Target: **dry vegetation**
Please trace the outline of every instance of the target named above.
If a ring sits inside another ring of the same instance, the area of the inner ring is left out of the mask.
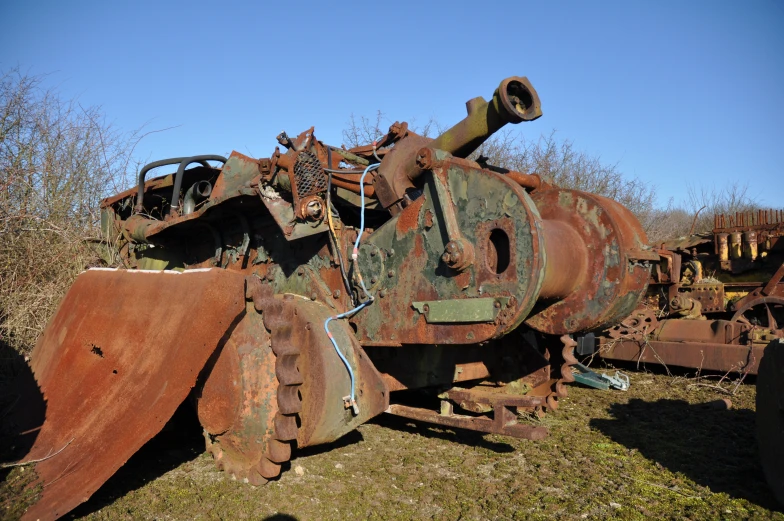
[[[0,76],[0,235],[3,239],[0,243],[0,342],[23,351],[29,350],[75,276],[87,266],[112,261],[108,258],[101,259],[99,245],[99,201],[108,194],[123,189],[127,184],[128,176],[137,166],[130,161],[132,149],[138,138],[137,134],[123,134],[106,122],[100,107],[84,107],[76,100],[64,101],[57,92],[43,88],[44,78],[27,75],[14,68]]]

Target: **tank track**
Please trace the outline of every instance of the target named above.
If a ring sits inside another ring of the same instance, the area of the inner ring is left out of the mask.
[[[559,368],[559,375],[552,387],[553,391],[546,399],[547,409],[554,411],[558,409],[558,399],[567,397],[568,393],[566,384],[576,381],[570,367],[578,362],[574,355],[574,349],[577,344],[569,335],[564,335],[560,337],[563,346],[561,353],[561,358],[563,361]]]
[[[282,464],[290,459],[293,445],[297,438],[299,415],[302,409],[302,402],[299,389],[304,379],[298,368],[298,361],[301,353],[299,348],[292,340],[294,328],[298,326],[296,306],[292,299],[283,297],[285,299],[264,298],[266,299],[253,298],[256,311],[262,313],[263,324],[270,334],[270,347],[275,356],[276,396],[276,403],[271,403],[270,408],[274,410],[271,428],[266,432],[261,441],[264,445],[264,450],[257,453],[255,458],[250,459],[233,456],[231,452],[222,450],[220,441],[205,431],[206,449],[213,457],[218,468],[230,474],[233,479],[239,479],[254,485],[262,485],[279,476]]]

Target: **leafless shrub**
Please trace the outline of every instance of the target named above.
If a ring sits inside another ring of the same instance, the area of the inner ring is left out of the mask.
[[[100,107],[84,107],[76,100],[65,100],[55,91],[43,87],[43,77],[26,75],[17,68],[0,74],[0,235],[3,239],[0,243],[0,341],[22,351],[28,351],[75,276],[87,266],[105,263],[90,240],[99,237],[99,202],[101,198],[126,186],[131,172],[137,166],[130,161],[132,151],[139,138],[138,133],[123,134],[106,121]]]
[[[343,138],[343,144],[348,148],[371,144],[374,141],[385,135],[388,131],[390,126],[393,122],[386,117],[384,113],[379,110],[373,119],[361,115],[358,119],[353,113],[342,132]],[[438,131],[440,127],[435,119],[431,117],[425,124],[421,126],[417,125],[416,119],[412,119],[409,123],[409,128],[418,134],[428,137],[434,130]]]
[[[638,178],[630,178],[620,171],[617,164],[607,163],[602,158],[577,149],[572,141],[558,138],[555,131],[541,136],[536,140],[528,140],[518,132],[511,128],[498,133],[480,147],[476,154],[489,158],[489,162],[498,166],[526,173],[536,173],[559,186],[594,193],[616,200],[638,216],[644,226],[655,206],[655,189],[653,185]]]
[[[647,229],[650,243],[656,244],[667,240],[685,236],[691,233],[702,233],[712,231],[714,224],[714,214],[728,214],[733,215],[737,212],[746,212],[755,210],[759,208],[759,202],[748,194],[748,185],[738,182],[734,182],[723,188],[691,185],[687,187],[687,202],[677,206],[671,200],[665,208],[656,209],[652,212]]]
[[[697,217],[694,228],[694,232],[704,232],[713,229],[713,218],[715,214],[734,214],[738,212],[752,211],[758,209],[759,203],[749,195],[748,184],[737,181],[727,186],[719,188],[715,186],[709,187],[692,185],[688,187],[688,192],[689,209],[693,215],[701,208],[705,208]]]
[[[656,245],[670,239],[687,235],[691,228],[694,218],[694,212],[691,213],[682,207],[675,206],[672,198],[664,208],[655,208],[650,214],[645,226],[648,239],[650,244]]]

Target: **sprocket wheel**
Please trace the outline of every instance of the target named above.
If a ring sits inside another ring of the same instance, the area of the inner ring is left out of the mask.
[[[298,438],[298,416],[303,406],[299,389],[304,380],[297,366],[300,350],[291,340],[293,329],[296,325],[296,310],[292,303],[282,299],[256,299],[255,304],[248,304],[245,314],[233,330],[217,357],[202,387],[198,402],[199,417],[204,429],[207,450],[212,454],[218,468],[241,480],[258,486],[280,475],[281,464],[290,459],[293,442]]]
[[[612,339],[633,338],[643,339],[654,331],[659,325],[657,316],[653,310],[645,308],[636,310],[619,324],[608,330],[608,334]]]

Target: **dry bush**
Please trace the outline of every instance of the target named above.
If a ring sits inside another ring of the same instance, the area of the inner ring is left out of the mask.
[[[54,90],[43,88],[43,77],[26,75],[17,68],[0,75],[0,237],[0,342],[22,351],[28,351],[52,314],[57,304],[78,273],[90,265],[103,264],[94,243],[99,234],[99,202],[101,198],[126,186],[132,170],[137,166],[129,161],[133,147],[138,141],[138,133],[122,134],[106,121],[100,107],[83,107],[75,100],[64,100]]]
[[[541,136],[536,140],[528,140],[515,130],[507,129],[498,133],[480,147],[476,154],[487,157],[489,163],[505,168],[526,173],[535,173],[561,187],[594,193],[616,200],[635,214],[644,226],[655,207],[655,189],[653,185],[638,178],[629,178],[618,169],[618,165],[605,162],[602,158],[577,149],[572,141],[558,138],[555,131]]]
[[[694,213],[688,211],[681,207],[674,206],[673,201],[671,200],[665,208],[657,208],[652,211],[646,224],[646,231],[650,245],[658,245],[667,240],[688,235],[694,220]]]
[[[379,110],[373,119],[363,116],[357,117],[352,113],[342,133],[344,144],[348,148],[371,144],[375,140],[377,140],[382,137],[387,133],[392,122]],[[430,118],[424,125],[418,126],[415,119],[409,120],[409,128],[414,132],[428,138],[433,131],[440,132],[440,127],[434,118]]]
[[[657,244],[667,240],[685,236],[691,233],[701,233],[710,232],[714,226],[714,215],[721,214],[733,215],[737,212],[747,212],[759,209],[759,203],[748,194],[748,185],[739,182],[735,182],[721,189],[714,186],[709,188],[704,186],[696,187],[692,185],[687,187],[687,203],[675,207],[671,199],[667,207],[654,210],[649,221],[647,229],[650,243]]]
[[[701,209],[694,224],[694,232],[704,232],[712,230],[714,226],[714,214],[734,214],[738,212],[747,212],[759,209],[759,202],[749,195],[747,184],[736,181],[720,189],[714,186],[709,188],[704,186],[698,187],[688,186],[688,206],[693,216]]]

